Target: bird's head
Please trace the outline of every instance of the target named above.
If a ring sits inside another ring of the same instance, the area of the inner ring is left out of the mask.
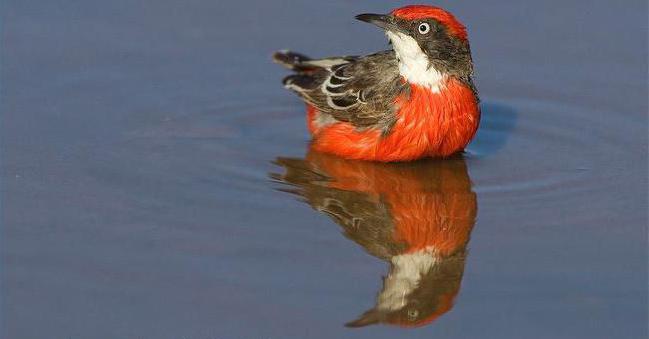
[[[424,5],[414,5],[398,8],[387,14],[361,14],[355,17],[359,20],[373,24],[384,29],[392,44],[399,62],[402,75],[411,82],[432,86],[436,76],[451,75],[462,77],[471,77],[473,69],[466,29],[464,25],[450,13],[441,8]]]

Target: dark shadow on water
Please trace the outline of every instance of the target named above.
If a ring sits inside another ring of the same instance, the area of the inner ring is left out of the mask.
[[[390,267],[376,298],[375,306],[347,324],[348,327],[360,327],[380,323],[405,327],[426,326],[453,308],[454,301],[460,290],[466,259],[466,249],[477,215],[477,197],[473,190],[464,158],[460,155],[446,160],[429,159],[408,163],[377,163],[344,159],[311,151],[303,158],[277,158],[274,163],[283,168],[283,173],[271,173],[269,177],[285,186],[278,190],[297,195],[315,210],[328,216],[341,227],[344,235],[355,242],[371,255],[387,262]]]
[[[481,119],[480,126],[475,138],[468,147],[468,153],[478,155],[488,155],[496,153],[505,146],[512,132],[516,126],[518,118],[518,113],[511,107],[500,103],[492,102],[483,102],[481,105]]]

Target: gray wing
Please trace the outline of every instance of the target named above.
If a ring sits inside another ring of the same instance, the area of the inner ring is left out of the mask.
[[[398,64],[393,51],[386,51],[363,57],[341,57],[312,60],[304,56],[290,52],[278,53],[275,57],[276,61],[298,73],[284,78],[284,85],[297,93],[308,103],[318,109],[320,113],[328,114],[336,120],[348,122],[359,128],[370,127],[377,127],[384,130],[389,129],[395,121],[394,102],[398,95],[408,88],[399,75]]]

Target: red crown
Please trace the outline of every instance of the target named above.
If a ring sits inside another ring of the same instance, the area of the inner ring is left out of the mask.
[[[407,20],[426,19],[430,18],[436,20],[445,26],[450,32],[454,36],[463,40],[467,40],[467,34],[465,26],[461,23],[450,13],[441,8],[432,6],[422,5],[410,5],[393,10],[391,15]]]

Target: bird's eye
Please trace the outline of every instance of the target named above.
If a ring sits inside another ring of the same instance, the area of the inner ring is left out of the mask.
[[[416,320],[417,317],[419,313],[416,309],[409,309],[408,312],[408,318],[411,320]]]
[[[430,25],[427,23],[422,23],[418,26],[418,30],[420,34],[427,34],[430,30]]]

